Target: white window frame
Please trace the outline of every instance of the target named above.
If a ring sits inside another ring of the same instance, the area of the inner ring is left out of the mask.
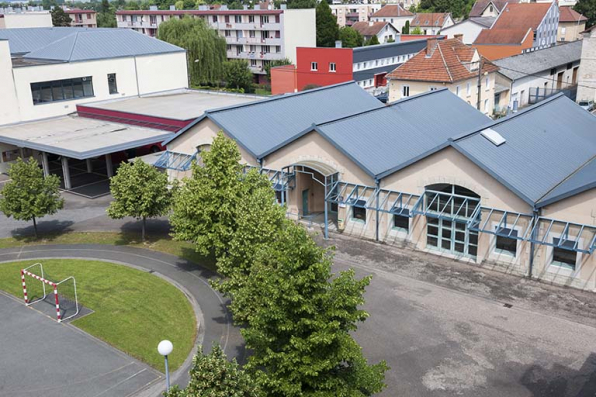
[[[402,88],[401,92],[402,94],[402,98],[405,98],[410,96],[410,86],[408,85],[403,85]],[[406,96],[406,92],[407,90],[407,94]]]
[[[551,273],[555,273],[562,276],[567,277],[575,277],[579,276],[581,270],[582,258],[582,253],[577,251],[576,252],[576,257],[575,270],[567,269],[560,265],[554,262],[554,246],[547,246],[547,250],[546,257],[548,262],[546,268],[547,272]],[[549,239],[550,243],[554,243],[554,239],[561,239],[561,233],[552,233]],[[584,243],[584,239],[580,237],[578,244],[578,248],[583,247]]]
[[[490,87],[490,77],[487,76],[485,79],[485,91],[489,91]]]
[[[336,71],[336,63],[332,62],[330,62],[329,65],[329,72],[335,73]]]
[[[318,63],[316,62],[311,62],[311,71],[318,71]]]
[[[469,97],[471,94],[471,86],[470,82],[467,82],[466,91],[466,95]]]

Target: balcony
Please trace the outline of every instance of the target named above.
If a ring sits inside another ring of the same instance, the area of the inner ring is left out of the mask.
[[[132,28],[152,28],[157,29],[158,26],[157,23],[154,23],[142,21],[118,21],[117,23],[117,27]]]
[[[226,55],[228,59],[244,59],[249,60],[253,59],[258,60],[280,60],[284,59],[283,53],[271,53],[249,52],[245,51],[238,53],[234,50],[230,50],[232,51],[227,51],[227,55]]]

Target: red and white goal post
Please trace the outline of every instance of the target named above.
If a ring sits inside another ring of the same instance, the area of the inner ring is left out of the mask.
[[[46,285],[47,285],[53,288],[56,312],[58,322],[69,319],[77,315],[79,311],[78,301],[76,289],[76,281],[74,277],[68,277],[62,281],[56,282],[49,280],[44,277],[43,266],[41,263],[36,263],[26,268],[20,270],[25,303],[28,307],[29,306],[37,302],[42,301],[47,297],[46,290]],[[74,293],[73,296],[76,310],[75,313],[63,319],[60,309],[59,286],[72,280],[73,289]],[[40,282],[42,286],[43,296],[32,301],[29,300],[26,282],[26,275]],[[28,270],[36,266],[38,266],[40,275],[34,273]]]

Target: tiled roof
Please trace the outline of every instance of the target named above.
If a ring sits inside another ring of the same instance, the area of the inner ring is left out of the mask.
[[[470,71],[464,64],[472,60],[476,50],[471,47],[464,44],[458,39],[453,39],[441,40],[437,42],[436,46],[428,57],[425,48],[412,58],[397,68],[386,77],[392,79],[422,81],[451,83],[475,77],[478,74],[476,70]],[[497,71],[498,67],[486,60],[483,63],[483,72],[491,73]]]
[[[474,4],[469,14],[469,18],[476,17],[480,17],[483,11],[488,7],[491,2],[499,13],[507,3],[511,4],[520,2],[517,0],[477,0]]]
[[[446,19],[451,15],[448,13],[418,13],[411,22],[410,25],[412,27],[442,27]]]
[[[509,4],[504,8],[493,26],[493,29],[523,29],[532,28],[532,30],[536,30],[547,13],[552,3],[520,3],[518,4]]]
[[[573,10],[571,6],[560,6],[559,9],[560,13],[559,18],[559,22],[583,22],[587,21],[587,18],[581,14]]]
[[[414,16],[413,13],[405,9],[401,5],[397,5],[386,5],[372,15],[372,17],[397,17]]]
[[[371,23],[364,21],[354,23],[351,27],[357,31],[363,36],[370,36],[377,35],[385,26],[390,24],[387,22],[375,22]]]
[[[475,40],[474,44],[521,44],[525,39],[527,34],[532,34],[532,28],[520,29],[495,29],[494,27],[491,29],[483,29]]]

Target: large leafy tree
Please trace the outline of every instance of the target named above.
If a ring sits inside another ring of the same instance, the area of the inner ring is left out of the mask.
[[[223,65],[226,60],[226,42],[224,38],[219,36],[216,30],[209,27],[203,19],[197,19],[186,16],[183,19],[173,18],[159,25],[158,34],[159,39],[181,47],[187,49],[189,75],[193,85],[212,84],[218,84],[221,80],[223,76]]]
[[[287,0],[287,7],[290,9],[298,9],[311,8],[315,8],[316,4],[316,0]]]
[[[10,168],[8,173],[10,178],[9,182],[5,183],[3,188],[0,192],[0,209],[6,216],[21,220],[33,222],[35,237],[37,238],[38,234],[37,227],[37,219],[47,215],[53,214],[63,207],[64,202],[60,195],[59,189],[60,183],[60,179],[54,175],[50,175],[44,178],[43,172],[36,161],[31,157],[27,162],[19,158]]]
[[[51,12],[50,12],[52,20],[52,23],[54,27],[70,27],[72,20],[61,7],[55,6]]]
[[[342,47],[349,48],[359,47],[363,45],[363,36],[356,30],[348,26],[346,26],[339,29],[339,38],[342,42]]]
[[[99,9],[97,16],[97,21],[98,27],[107,28],[114,28],[117,26],[115,14],[115,10],[110,6],[109,0],[102,0]]]
[[[573,9],[577,12],[583,15],[588,19],[586,23],[586,27],[590,27],[596,24],[596,0],[578,0]]]
[[[209,354],[202,354],[199,347],[199,353],[194,356],[190,372],[190,378],[188,386],[184,389],[173,387],[170,392],[165,394],[165,397],[201,397],[205,396],[214,397],[257,397],[261,395],[259,389],[251,375],[242,370],[236,360],[228,361],[225,354],[219,345],[215,344]]]
[[[254,79],[252,73],[248,67],[248,62],[245,60],[232,60],[224,63],[224,79],[229,88],[241,89],[247,92],[251,89]]]
[[[335,42],[339,37],[339,28],[336,21],[336,17],[332,13],[330,6],[326,1],[320,1],[316,8],[316,43],[317,47],[335,47]]]
[[[154,167],[138,159],[130,163],[125,163],[120,166],[115,176],[111,178],[110,188],[114,201],[108,206],[107,213],[111,218],[118,219],[130,216],[142,221],[142,240],[145,241],[146,219],[164,215],[169,211],[171,204],[171,193],[168,187],[167,175],[161,172]]]

